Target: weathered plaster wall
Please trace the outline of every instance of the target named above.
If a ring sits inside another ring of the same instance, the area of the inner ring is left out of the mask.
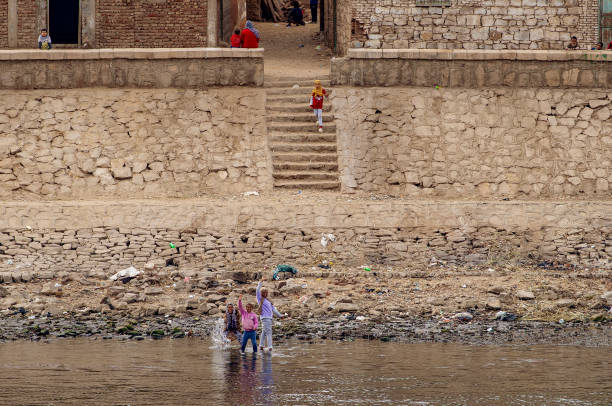
[[[233,200],[88,202],[20,203],[5,202],[0,207],[0,270],[12,271],[33,269],[90,271],[132,265],[140,267],[148,261],[163,262],[172,258],[202,267],[229,268],[251,264],[258,270],[288,263],[309,268],[323,257],[339,265],[388,264],[427,264],[434,257],[440,260],[474,263],[551,260],[609,268],[612,251],[612,205],[608,202],[411,202],[391,200],[378,201],[338,198],[300,200],[257,197]],[[322,233],[333,233],[337,240],[323,247],[320,242]],[[13,259],[13,266],[6,266],[8,258]],[[170,241],[177,248],[169,248]]]
[[[455,198],[484,198],[501,197],[524,198],[538,197],[555,198],[610,198],[612,194],[612,93],[600,90],[512,89],[504,88],[478,89],[430,88],[335,88],[332,97],[337,133],[340,169],[343,191],[356,190],[416,196],[435,196]]]
[[[590,88],[607,89],[612,88],[612,51],[558,51],[430,50],[406,49],[397,50],[389,49],[350,49],[346,58],[336,58],[332,60],[331,73],[332,84],[339,85],[370,86],[432,86],[472,88],[507,86],[512,87]]]
[[[238,193],[248,190],[265,190],[271,188],[270,162],[266,144],[265,97],[263,89],[227,89],[203,91],[174,89],[156,90],[122,90],[100,89],[27,91],[0,91],[0,198],[29,200],[83,198],[191,197],[206,194]]]
[[[219,85],[248,85],[259,86],[263,85],[263,49],[181,48],[183,49],[123,49],[57,50],[46,52],[35,50],[10,50],[0,51],[0,89],[46,89],[99,87],[174,88],[198,88]]]
[[[451,0],[451,7],[416,7],[416,0],[352,0],[353,36],[351,46],[363,46],[369,48],[451,48],[478,49],[561,49],[566,47],[572,35],[577,35],[582,49],[589,49],[598,39],[598,0]]]

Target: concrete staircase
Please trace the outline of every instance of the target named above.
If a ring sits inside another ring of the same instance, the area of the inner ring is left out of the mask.
[[[266,78],[268,143],[272,155],[274,188],[336,190],[340,188],[336,139],[336,129],[329,101],[325,99],[323,114],[323,133],[319,132],[313,112],[308,105],[311,91],[313,87],[313,80],[301,78]],[[324,87],[329,88],[329,78],[321,78]],[[297,84],[299,88],[293,88]]]

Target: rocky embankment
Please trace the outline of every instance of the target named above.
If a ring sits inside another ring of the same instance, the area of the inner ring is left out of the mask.
[[[511,343],[569,343],[585,345],[612,345],[612,279],[609,270],[567,268],[544,264],[539,267],[467,267],[432,264],[424,268],[392,269],[376,266],[348,269],[324,263],[301,271],[294,277],[271,282],[272,271],[265,272],[274,305],[290,317],[277,323],[275,336],[310,340],[322,338],[337,339],[363,338],[414,342]],[[245,301],[254,303],[256,282],[263,272],[249,271],[224,271],[185,265],[180,267],[149,264],[135,276],[121,276],[113,281],[108,274],[98,271],[82,274],[63,272],[3,272],[0,279],[0,340],[87,336],[132,339],[193,336],[202,337],[209,335],[215,320],[222,316],[228,303],[235,303],[241,293]]]

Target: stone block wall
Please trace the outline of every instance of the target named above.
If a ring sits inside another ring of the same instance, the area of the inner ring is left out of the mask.
[[[610,199],[612,192],[612,92],[600,90],[522,89],[494,88],[485,89],[417,88],[335,88],[332,97],[336,126],[342,187],[344,191],[357,190],[406,196],[458,198],[599,198]]]
[[[45,89],[107,87],[164,88],[199,88],[218,85],[230,86],[235,85],[263,86],[263,49],[181,48],[183,49],[123,49],[55,50],[47,52],[36,50],[10,50],[0,51],[0,89]]]
[[[609,89],[612,85],[612,51],[532,51],[456,50],[404,49],[400,50],[388,49],[350,49],[345,58],[336,58],[332,59],[331,74],[332,84],[339,85],[368,86],[429,86],[474,88],[507,86],[515,88],[519,87],[536,88],[540,87],[563,88],[588,88]]]
[[[451,7],[416,7],[416,0],[352,0],[352,28],[353,34],[351,46],[362,46],[368,48],[454,48],[477,49],[564,49],[573,34],[577,36],[582,49],[589,49],[598,39],[598,0],[451,0]]]
[[[254,270],[269,269],[280,263],[291,263],[306,271],[324,258],[342,266],[358,267],[364,264],[380,264],[403,267],[429,263],[433,259],[451,262],[481,264],[536,262],[544,260],[609,268],[612,251],[612,205],[608,202],[422,202],[328,199],[324,202],[266,199],[259,197],[234,200],[87,202],[26,203],[8,202],[0,206],[0,271],[70,271],[117,270],[130,265],[141,268],[147,262],[192,263],[200,268],[243,269],[252,265]],[[320,241],[322,233],[334,233],[336,240],[323,247]]]
[[[183,90],[179,89],[151,90],[115,90],[109,89],[6,91],[0,92],[0,199],[37,199],[172,197],[188,198],[208,194],[222,194],[271,189],[271,167],[266,145],[265,96],[263,90],[247,89]]]

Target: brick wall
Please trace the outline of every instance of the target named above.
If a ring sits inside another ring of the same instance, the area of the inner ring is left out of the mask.
[[[17,48],[30,48],[37,47],[37,39],[39,34],[37,31],[37,6],[35,0],[18,0],[17,5]]]
[[[8,1],[1,1],[0,4],[0,48],[4,48],[8,47]]]
[[[597,40],[598,34],[597,16],[598,12],[598,0],[452,0],[450,7],[416,7],[416,0],[353,0],[352,25],[352,46],[362,46],[370,48],[453,48],[480,49],[560,49],[565,47],[572,35],[577,35],[582,48],[587,49]]]
[[[207,2],[199,0],[136,0],[132,1],[118,0],[99,0],[97,5],[96,20],[96,37],[99,48],[118,47],[198,47],[206,45],[207,16]]]

